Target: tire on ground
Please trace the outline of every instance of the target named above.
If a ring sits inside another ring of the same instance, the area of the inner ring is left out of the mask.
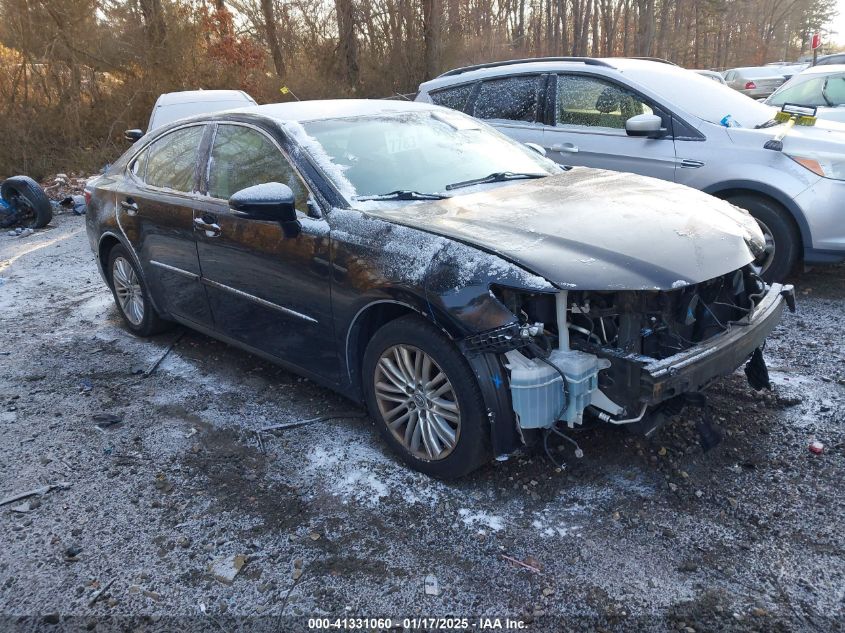
[[[752,194],[744,194],[727,198],[729,202],[748,211],[753,217],[767,226],[772,235],[775,245],[775,252],[773,260],[761,276],[768,282],[781,282],[794,271],[801,252],[800,236],[789,213],[777,203]]]
[[[362,363],[363,384],[368,411],[383,438],[400,457],[413,468],[431,476],[447,479],[454,479],[467,474],[491,459],[489,425],[480,389],[476,379],[466,360],[449,338],[427,321],[415,315],[409,315],[389,322],[376,332],[367,346]],[[380,411],[375,392],[375,372],[381,355],[391,347],[400,344],[412,346],[423,351],[436,363],[452,385],[460,412],[460,424],[457,441],[451,453],[439,460],[421,459],[410,452],[391,432]]]
[[[14,176],[4,181],[0,187],[0,196],[14,208],[19,209],[22,201],[31,209],[32,217],[25,222],[25,226],[29,228],[42,228],[48,225],[52,218],[52,205],[46,194],[34,180],[26,176]]]
[[[171,327],[172,323],[161,318],[151,303],[149,291],[143,278],[131,255],[123,245],[115,244],[108,253],[104,265],[110,288],[118,310],[127,328],[133,333],[139,336],[146,337],[165,331]],[[127,261],[134,271],[138,279],[141,288],[144,305],[144,314],[140,324],[133,324],[124,312],[119,301],[113,280],[114,262],[120,257]]]

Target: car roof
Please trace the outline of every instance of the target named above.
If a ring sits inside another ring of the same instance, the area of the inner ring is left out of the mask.
[[[440,108],[431,104],[401,100],[377,99],[336,99],[334,100],[320,100],[280,103],[241,108],[225,111],[229,113],[249,113],[280,121],[296,121],[301,122],[328,119],[391,113],[433,110]]]
[[[839,72],[845,72],[845,64],[830,64],[826,65],[809,67],[800,73],[801,75],[822,74],[833,74]]]
[[[527,60],[509,60],[455,69],[420,85],[420,91],[424,92],[443,86],[470,82],[493,77],[531,73],[551,73],[574,69],[586,69],[606,74],[631,70],[653,70],[662,69],[685,70],[678,66],[662,60],[615,57],[605,58],[542,58]]]
[[[188,103],[210,102],[221,101],[242,101],[251,103],[255,103],[253,98],[243,91],[239,90],[191,90],[187,91],[180,91],[160,94],[155,106],[161,106]]]

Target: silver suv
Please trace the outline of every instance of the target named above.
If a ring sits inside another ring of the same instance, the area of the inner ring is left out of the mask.
[[[768,280],[781,280],[802,260],[807,264],[837,263],[845,258],[845,125],[820,119],[814,127],[795,127],[785,136],[782,152],[764,149],[764,144],[784,128],[773,120],[777,111],[691,71],[666,63],[638,59],[548,58],[537,60],[517,60],[456,69],[421,85],[417,99],[457,109],[487,121],[516,140],[541,145],[550,157],[560,163],[632,172],[681,183],[711,193],[749,211],[757,219],[767,239],[767,250],[759,262]]]

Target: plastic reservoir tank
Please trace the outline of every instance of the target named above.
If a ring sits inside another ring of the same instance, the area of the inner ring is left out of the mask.
[[[530,359],[517,351],[506,352],[507,365],[511,375],[510,383],[513,405],[521,428],[530,429],[549,428],[558,420],[566,421],[570,426],[581,424],[584,410],[591,402],[592,394],[598,389],[597,372],[610,366],[610,362],[588,353],[575,350],[554,350],[547,359],[566,375],[568,396],[564,392],[560,373],[539,359]]]

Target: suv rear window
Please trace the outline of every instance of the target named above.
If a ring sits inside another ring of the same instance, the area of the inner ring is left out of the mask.
[[[500,119],[518,121],[533,122],[537,121],[539,105],[541,100],[542,77],[534,75],[510,77],[486,81],[482,83],[480,91],[475,103],[474,116],[483,119]]]
[[[472,92],[473,84],[464,84],[432,92],[430,95],[432,102],[438,105],[464,112],[469,97]]]

